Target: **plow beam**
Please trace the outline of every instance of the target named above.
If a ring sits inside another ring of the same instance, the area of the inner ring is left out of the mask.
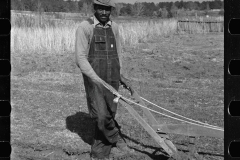
[[[176,156],[177,154],[177,152],[176,151],[171,149],[165,142],[163,138],[161,138],[151,126],[136,112],[133,107],[131,107],[128,103],[121,99],[119,99],[119,104],[120,102],[123,106],[127,107],[126,108],[129,112],[139,123],[150,135],[166,152],[168,155],[172,157],[172,156]]]
[[[224,131],[208,128],[206,128],[202,126],[195,125],[189,124],[160,124],[158,125],[152,125],[153,129],[157,132],[161,132],[173,134],[178,134],[188,136],[198,137],[201,136],[205,136],[219,138],[224,138]]]
[[[142,108],[143,112],[149,123],[151,127],[154,126],[155,126],[159,124],[158,121],[157,121],[149,110],[145,108]],[[165,142],[170,148],[176,152],[177,152],[177,149],[173,143],[169,140],[169,136],[166,133],[162,132],[163,133],[158,133],[159,136],[164,139]],[[133,95],[132,95],[141,105],[146,107],[145,103],[144,102],[137,93],[135,90]]]
[[[150,125],[156,125],[159,123],[157,121],[148,109],[144,108],[142,108],[143,111],[145,116],[146,116],[148,121]],[[146,106],[144,102],[136,92],[136,90],[132,96],[141,104],[141,105]]]

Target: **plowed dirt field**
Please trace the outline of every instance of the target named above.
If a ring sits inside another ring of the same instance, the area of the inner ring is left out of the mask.
[[[84,88],[81,74],[74,64],[73,53],[56,54],[38,53],[28,54],[12,53],[11,100],[12,107],[11,122],[11,130],[12,160],[89,160],[90,145],[92,141],[93,127],[93,123],[88,114]],[[125,75],[132,80],[133,86],[141,96],[167,109],[187,117],[221,127],[224,127],[224,106],[223,102],[224,98],[223,53],[224,48],[223,43],[223,34],[201,34],[197,35],[175,35],[159,39],[152,42],[139,44],[139,46],[134,48],[130,47],[125,47],[123,51],[123,68]],[[158,160],[169,159],[161,148],[148,134],[127,111],[123,106],[119,105],[116,119],[122,127],[122,131],[126,139],[129,146],[135,150],[135,155],[111,155],[114,159],[139,160],[139,159]],[[191,148],[188,137],[180,135],[171,134],[170,139],[176,146],[181,154],[181,159],[214,160],[224,160],[224,155],[223,148],[224,143],[223,139],[207,137],[198,137],[195,141],[196,153],[188,152]],[[182,123],[177,121],[153,113],[160,123]],[[121,87],[119,92],[128,97],[130,97],[128,92]],[[143,113],[139,108],[135,108],[141,116]],[[160,111],[162,111],[150,105],[147,107]]]

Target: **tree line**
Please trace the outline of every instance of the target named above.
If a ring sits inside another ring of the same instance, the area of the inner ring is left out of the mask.
[[[113,11],[113,16],[149,16],[168,17],[172,17],[177,16],[180,12],[187,11],[208,11],[212,9],[221,9],[223,15],[224,4],[224,0],[205,1],[201,2],[193,1],[185,1],[181,0],[174,2],[160,2],[156,4],[152,2],[135,2],[134,4],[118,3],[117,2],[116,7]],[[77,1],[69,0],[11,0],[11,9],[14,10],[26,11],[45,12],[64,12],[83,13],[88,14],[92,12],[92,0],[81,0]]]

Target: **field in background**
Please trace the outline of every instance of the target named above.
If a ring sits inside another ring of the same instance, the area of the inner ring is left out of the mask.
[[[38,53],[47,52],[53,54],[58,54],[63,52],[67,52],[71,53],[74,52],[75,38],[75,32],[79,24],[84,18],[75,20],[66,20],[52,19],[47,16],[39,15],[23,15],[12,13],[11,22],[12,26],[11,35],[11,52],[16,53],[33,53],[40,52]],[[120,30],[120,34],[123,46],[135,46],[139,43],[153,41],[162,36],[170,36],[174,34],[182,34],[189,33],[194,34],[214,32],[223,32],[223,23],[215,23],[211,24],[207,23],[178,23],[178,19],[165,19],[135,20],[129,20],[115,19],[119,24]],[[222,17],[208,18],[208,19],[200,17],[194,20],[203,22],[207,21],[211,21],[222,22]]]

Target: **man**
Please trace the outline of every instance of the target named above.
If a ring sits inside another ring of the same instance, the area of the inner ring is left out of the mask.
[[[83,75],[84,82],[87,99],[88,108],[90,116],[96,120],[94,142],[91,147],[91,155],[92,159],[104,159],[108,158],[112,147],[116,146],[119,149],[123,151],[129,151],[126,144],[121,137],[119,127],[114,118],[117,110],[117,104],[113,102],[114,96],[110,91],[103,86],[102,80],[109,84],[118,91],[119,87],[120,83],[133,94],[133,91],[129,82],[120,72],[121,66],[121,58],[118,57],[121,51],[119,32],[117,24],[110,20],[110,16],[112,8],[115,7],[113,0],[94,0],[94,16],[81,23],[76,32],[76,62]]]

